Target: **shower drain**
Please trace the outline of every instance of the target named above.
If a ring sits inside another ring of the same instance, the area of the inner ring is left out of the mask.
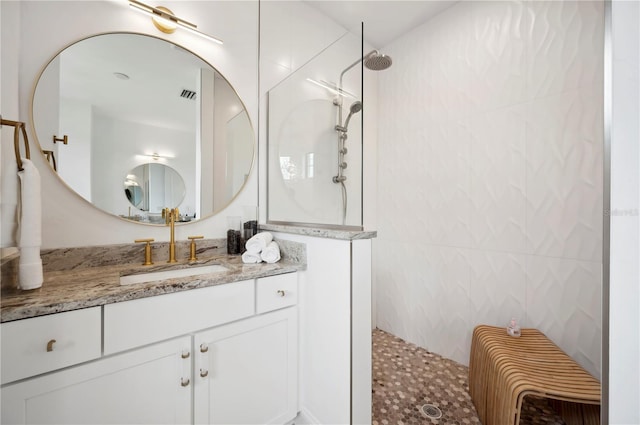
[[[438,419],[442,417],[442,413],[440,409],[437,407],[433,405],[429,404],[425,404],[419,409],[423,415],[424,414],[427,417],[433,419]]]

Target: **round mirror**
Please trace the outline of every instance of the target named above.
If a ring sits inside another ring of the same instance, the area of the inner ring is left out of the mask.
[[[124,194],[129,203],[138,210],[150,213],[147,217],[149,222],[155,222],[156,216],[161,216],[163,209],[167,207],[172,209],[178,207],[184,200],[186,189],[183,179],[177,171],[163,164],[150,163],[140,165],[129,172],[124,181]],[[180,221],[190,221],[194,219],[191,210],[180,211]],[[133,220],[140,220],[144,217],[140,214],[128,216]]]
[[[157,208],[176,207],[193,219],[207,217],[226,207],[244,186],[253,164],[255,135],[246,109],[231,85],[216,69],[196,55],[173,43],[147,35],[128,33],[111,33],[93,36],[74,43],[57,54],[46,66],[38,79],[33,95],[32,110],[35,135],[43,151],[51,152],[57,164],[57,174],[66,185],[95,206],[114,215],[137,221],[153,223]],[[149,192],[145,184],[151,183],[135,170],[144,170],[145,165],[149,173],[156,168],[166,174],[176,173],[172,181],[180,181],[183,189],[164,186],[164,191]],[[128,183],[130,175],[140,176],[137,185]],[[125,176],[125,196],[123,196],[123,176]]]

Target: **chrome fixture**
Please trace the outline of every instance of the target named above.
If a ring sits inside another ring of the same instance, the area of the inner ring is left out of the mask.
[[[343,173],[344,169],[346,169],[348,164],[345,162],[344,157],[348,151],[345,145],[347,134],[348,125],[350,120],[353,115],[361,111],[363,107],[362,102],[356,100],[350,107],[350,111],[343,126],[339,124],[335,126],[335,130],[339,133],[338,160],[338,174],[332,178],[334,183],[341,183],[343,184],[346,178]],[[346,205],[346,189],[343,192],[343,205]]]
[[[351,118],[354,114],[359,112],[361,111],[363,107],[362,102],[358,101],[355,101],[350,107],[350,111],[347,117],[343,126],[336,125],[335,130],[346,134],[348,126],[348,124]]]
[[[353,115],[363,110],[363,105],[361,101],[356,101],[352,103],[349,109],[349,113],[343,125],[342,117],[343,113],[342,109],[343,99],[338,95],[333,102],[338,108],[338,112],[337,123],[334,128],[338,133],[338,174],[332,178],[332,182],[341,184],[343,212],[342,225],[346,225],[347,201],[347,194],[345,182],[347,178],[344,174],[344,170],[348,167],[344,157],[347,153],[347,149],[345,145],[349,122]],[[379,71],[387,69],[392,65],[392,60],[389,56],[382,54],[377,50],[372,50],[361,58],[350,65],[341,72],[338,85],[336,89],[338,93],[343,93],[343,78],[346,72],[362,61],[366,68],[373,71]]]

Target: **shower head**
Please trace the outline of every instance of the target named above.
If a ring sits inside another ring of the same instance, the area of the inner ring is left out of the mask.
[[[356,101],[350,106],[350,110],[349,114],[346,119],[343,127],[345,132],[347,131],[348,125],[350,120],[353,115],[361,111],[363,107],[362,102],[360,101]]]
[[[361,111],[363,107],[362,102],[358,101],[355,101],[350,107],[350,114],[354,114],[357,113]]]
[[[378,71],[388,69],[392,65],[392,61],[391,57],[380,53],[378,50],[372,50],[361,58],[359,59],[343,70],[340,76],[340,81],[338,87],[342,88],[342,80],[345,73],[356,65],[362,61],[367,69]]]
[[[387,69],[392,65],[392,58],[379,52],[374,50],[364,58],[364,65],[369,69],[375,71],[379,71]]]

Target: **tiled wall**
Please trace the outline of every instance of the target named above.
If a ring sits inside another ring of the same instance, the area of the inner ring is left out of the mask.
[[[468,364],[472,328],[480,323],[504,326],[513,316],[525,327],[537,327],[598,378],[600,374],[603,114],[603,40],[604,22],[602,1],[460,2],[384,48],[394,61],[393,67],[379,76],[379,105],[378,176],[378,237],[374,268],[377,284],[377,326],[463,364]]]

